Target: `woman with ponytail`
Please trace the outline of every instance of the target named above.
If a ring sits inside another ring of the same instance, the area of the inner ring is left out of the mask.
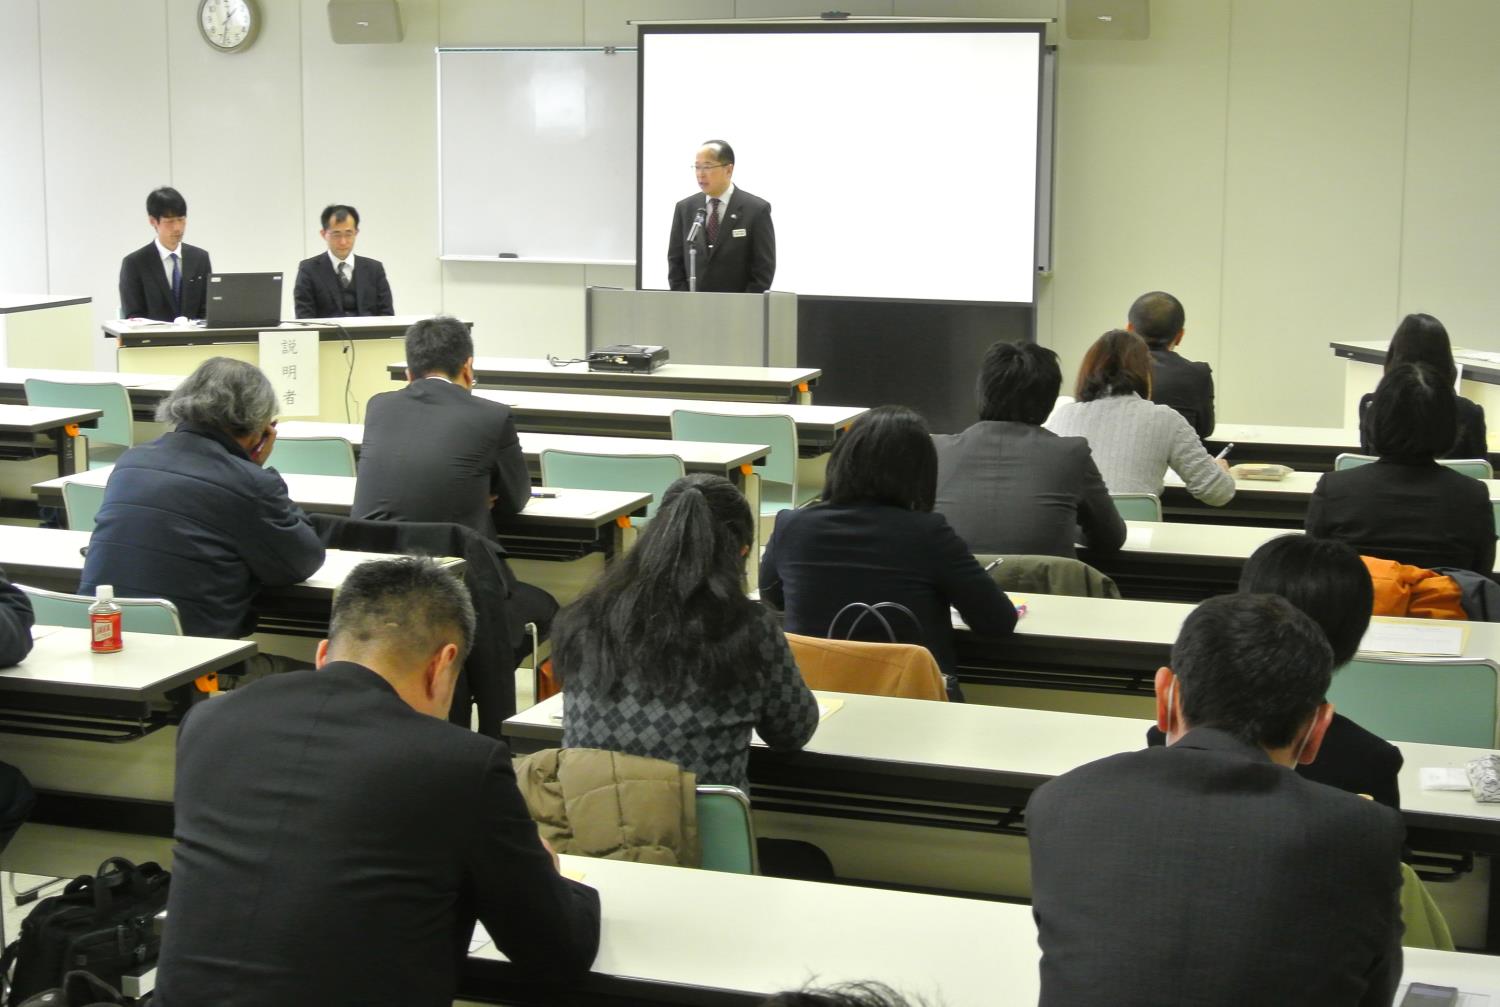
[[[602,749],[668,760],[697,775],[699,783],[737,786],[748,793],[746,767],[752,727],[773,749],[796,750],[806,744],[816,728],[819,713],[773,614],[745,594],[744,563],[753,539],[752,515],[744,498],[727,479],[697,473],[674,482],[663,495],[661,506],[632,549],[614,561],[599,583],[560,613],[552,630],[554,667],[564,685],[564,746]]]

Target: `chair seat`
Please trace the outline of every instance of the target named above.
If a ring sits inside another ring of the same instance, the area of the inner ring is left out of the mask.
[[[763,479],[760,484],[761,488],[761,503],[760,510],[762,516],[770,516],[784,509],[804,506],[818,498],[820,492],[816,489],[804,489],[798,486],[795,501],[793,497],[793,486],[785,483],[771,482]]]

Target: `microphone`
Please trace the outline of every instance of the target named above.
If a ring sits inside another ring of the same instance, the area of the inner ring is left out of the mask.
[[[706,218],[706,207],[700,207],[696,214],[691,228],[686,239],[686,243],[690,244],[694,241],[700,230],[704,226]]]

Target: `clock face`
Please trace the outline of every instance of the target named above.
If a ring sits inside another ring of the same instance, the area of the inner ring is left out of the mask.
[[[227,52],[237,51],[247,47],[253,40],[259,25],[259,13],[252,0],[201,0],[199,8],[199,29],[205,40],[216,49]]]

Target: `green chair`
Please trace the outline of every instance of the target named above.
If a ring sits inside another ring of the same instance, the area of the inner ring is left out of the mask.
[[[24,382],[27,404],[33,406],[102,410],[102,415],[95,421],[96,427],[84,429],[89,449],[89,467],[93,469],[110,465],[134,443],[133,412],[126,389],[119,383],[84,384],[50,381],[32,378]]]
[[[701,865],[703,869],[731,873],[758,874],[758,860],[752,815],[749,800],[742,791],[735,787],[702,785],[696,788],[696,805],[701,847]]]
[[[737,444],[768,445],[771,449],[763,464],[756,469],[761,479],[761,516],[768,516],[788,508],[799,507],[817,497],[817,490],[800,488],[797,481],[798,440],[795,423],[789,416],[777,414],[757,415],[724,414],[691,410],[674,410],[671,416],[672,439]]]
[[[1491,749],[1497,747],[1497,691],[1500,687],[1500,665],[1484,659],[1435,659],[1407,660],[1358,657],[1337,671],[1327,696],[1338,711],[1386,740]]]
[[[1163,520],[1160,500],[1157,495],[1146,493],[1119,493],[1110,495],[1122,519],[1159,522]]]
[[[646,510],[646,519],[654,517],[665,490],[685,473],[683,460],[675,455],[626,455],[602,454],[546,449],[540,453],[542,485],[552,487],[609,490],[650,493],[653,497]]]
[[[318,437],[300,438],[278,437],[266,464],[283,474],[318,475],[354,477],[357,471],[353,449],[348,439],[334,437]]]
[[[1439,463],[1470,477],[1487,480],[1493,478],[1493,468],[1487,459],[1438,459]],[[1378,459],[1374,456],[1350,453],[1342,453],[1335,457],[1334,470],[1341,471],[1372,463]]]
[[[89,629],[88,608],[96,601],[92,597],[51,591],[20,584],[16,584],[30,599],[37,624]],[[144,599],[115,597],[115,603],[121,607],[121,626],[124,631],[179,636],[183,635],[178,610],[172,602],[164,599]]]
[[[97,513],[101,506],[105,495],[105,487],[70,481],[63,484],[62,493],[68,529],[80,531],[92,531],[95,527]]]

